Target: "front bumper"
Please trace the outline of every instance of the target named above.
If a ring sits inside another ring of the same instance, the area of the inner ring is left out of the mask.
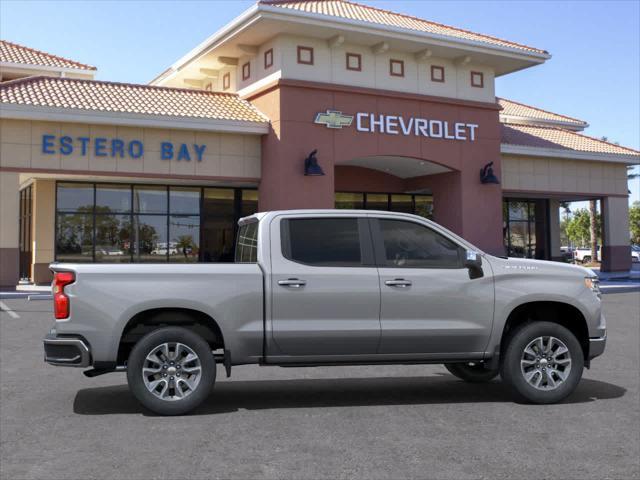
[[[44,346],[44,358],[45,362],[55,366],[86,367],[90,366],[91,362],[91,354],[90,349],[87,343],[84,339],[77,337],[63,337],[57,336],[54,332],[50,332],[43,340]]]
[[[593,338],[589,338],[589,352],[588,359],[590,360],[603,354],[606,344],[607,338],[606,333],[603,337]]]

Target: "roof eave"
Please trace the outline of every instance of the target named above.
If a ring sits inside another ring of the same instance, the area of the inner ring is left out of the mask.
[[[212,119],[183,116],[157,115],[131,113],[123,112],[109,112],[84,109],[77,109],[58,107],[48,107],[16,104],[3,102],[0,106],[0,118],[42,121],[51,121],[77,123],[118,125],[140,127],[181,129],[261,135],[269,133],[269,121],[260,122],[222,119]]]
[[[507,154],[525,156],[531,156],[580,160],[587,161],[597,161],[613,163],[622,163],[630,165],[640,164],[640,154],[616,154],[582,151],[571,149],[566,149],[544,148],[501,143],[501,154]]]
[[[91,75],[95,75],[97,71],[96,67],[90,68],[83,68],[61,67],[41,65],[16,63],[0,61],[0,69],[13,69],[30,70],[39,71],[58,72]]]
[[[533,126],[537,125],[558,127],[568,129],[575,131],[580,131],[590,127],[587,122],[576,122],[556,120],[543,119],[532,117],[520,116],[504,114],[500,114],[500,120],[507,120],[501,123],[509,125],[510,123],[517,124],[523,124]]]

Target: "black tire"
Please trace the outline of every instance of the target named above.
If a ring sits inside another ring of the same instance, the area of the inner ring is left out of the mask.
[[[445,368],[453,375],[465,381],[473,383],[482,383],[491,381],[499,374],[499,370],[491,370],[486,368],[481,362],[471,364],[469,363],[450,363],[444,364]]]
[[[584,256],[582,262],[583,264],[587,264],[591,262],[591,256]]]
[[[512,333],[508,338],[502,359],[500,373],[505,383],[512,391],[518,400],[539,404],[549,404],[561,401],[573,392],[581,379],[584,367],[584,353],[578,340],[574,334],[564,327],[558,324],[550,322],[534,322],[523,325]],[[551,337],[557,338],[567,347],[571,362],[571,367],[566,378],[555,389],[543,390],[539,389],[527,382],[521,366],[521,362],[525,348],[538,337]]]
[[[160,415],[181,415],[189,412],[197,407],[208,397],[215,382],[216,374],[216,364],[210,346],[202,337],[190,330],[180,327],[163,327],[149,333],[137,342],[130,353],[127,366],[127,377],[130,390],[139,402],[148,409]],[[160,345],[175,342],[184,344],[197,355],[201,365],[200,378],[197,386],[181,399],[173,400],[166,400],[159,398],[150,391],[145,384],[142,371],[149,354]]]

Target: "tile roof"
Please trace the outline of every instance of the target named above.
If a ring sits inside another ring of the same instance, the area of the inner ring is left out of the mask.
[[[90,65],[84,64],[65,58],[3,40],[0,40],[0,62],[39,66],[88,70],[96,70],[96,67]]]
[[[461,29],[403,14],[389,11],[366,5],[359,4],[348,0],[260,0],[259,4],[266,5],[303,12],[323,15],[393,27],[467,40],[534,53],[546,54],[549,52],[532,47],[490,36]]]
[[[577,151],[601,154],[609,154],[639,156],[640,152],[635,150],[617,145],[569,130],[555,127],[549,127],[515,124],[502,124],[502,144],[528,147]]]
[[[234,94],[111,82],[39,76],[0,83],[0,103],[97,111],[184,117],[265,123],[269,120],[251,104]]]
[[[503,109],[500,113],[504,115],[527,118],[533,120],[560,122],[573,124],[578,127],[586,127],[588,122],[571,117],[551,112],[535,107],[498,97],[496,97],[497,101]]]

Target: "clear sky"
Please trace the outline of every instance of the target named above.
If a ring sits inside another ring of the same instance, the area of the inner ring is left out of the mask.
[[[585,120],[591,125],[586,134],[598,137],[604,136],[625,146],[640,150],[640,1],[448,1],[399,0],[387,1],[360,0],[371,5],[522,43],[549,51],[553,57],[545,64],[497,79],[496,91],[498,95]],[[98,66],[98,79],[131,82],[146,83],[199,43],[251,5],[252,1],[76,1],[0,0],[0,38]],[[633,200],[640,200],[640,178],[630,182]]]

